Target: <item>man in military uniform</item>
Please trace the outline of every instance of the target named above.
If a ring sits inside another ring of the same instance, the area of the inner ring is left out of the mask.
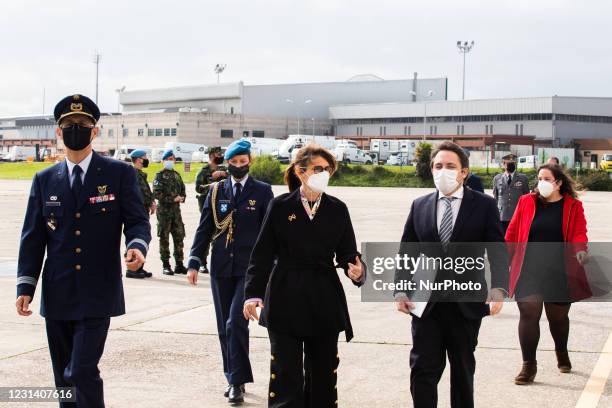
[[[146,151],[141,149],[138,149],[129,154],[136,173],[136,178],[138,182],[144,205],[145,211],[149,214],[154,214],[156,209],[156,203],[152,192],[147,180],[147,174],[142,169],[148,167],[149,162]],[[151,277],[152,273],[145,271],[144,266],[136,272],[128,270],[126,273],[126,278],[136,278],[140,279],[144,278]]]
[[[162,154],[163,169],[157,173],[153,182],[153,190],[154,196],[158,201],[157,216],[158,222],[157,226],[160,243],[160,254],[163,265],[163,274],[167,275],[182,274],[186,274],[187,270],[183,264],[183,241],[185,237],[185,230],[181,215],[180,204],[185,202],[186,195],[185,186],[179,173],[174,169],[175,157],[172,150],[167,150]],[[174,256],[176,264],[174,271],[172,269],[170,264],[169,235],[172,235],[174,247]]]
[[[59,401],[61,407],[104,407],[103,382],[99,375],[98,364],[104,349],[111,317],[125,314],[125,307],[122,276],[121,230],[125,237],[126,249],[124,261],[128,269],[136,271],[143,265],[150,240],[150,226],[133,169],[127,163],[103,157],[92,150],[91,142],[98,134],[97,122],[101,114],[96,104],[87,97],[78,94],[66,97],[57,104],[54,110],[54,116],[58,126],[55,132],[65,145],[66,159],[37,173],[33,179],[21,236],[17,273],[17,291],[16,310],[20,316],[29,316],[33,313],[29,309],[42,270],[42,289],[40,313],[44,318],[56,387],[76,387],[76,402]]]
[[[529,184],[527,176],[521,173],[516,172],[516,162],[517,156],[513,154],[509,154],[502,158],[503,161],[504,173],[498,174],[493,178],[493,194],[498,206],[503,232],[505,233],[516,208],[520,196],[529,193]]]
[[[221,147],[210,147],[208,151],[209,158],[209,162],[203,166],[196,176],[195,187],[197,195],[199,210],[202,214],[202,209],[212,183],[221,181],[227,177],[227,170],[225,166],[221,166],[224,160]],[[208,273],[206,262],[209,251],[209,246],[207,246],[201,258],[203,262],[200,268],[199,272],[204,274]]]

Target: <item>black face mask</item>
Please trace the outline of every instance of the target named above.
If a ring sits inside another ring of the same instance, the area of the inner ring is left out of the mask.
[[[511,162],[506,165],[507,172],[508,171],[510,173],[514,172],[516,168],[516,164],[512,162]]]
[[[62,128],[62,132],[64,144],[68,149],[75,151],[79,151],[85,149],[91,142],[91,138],[92,128],[80,126],[76,124],[65,128]]]
[[[143,168],[147,168],[149,164],[149,160],[147,159],[143,159],[142,166]]]
[[[248,164],[244,166],[240,167],[237,167],[231,164],[228,167],[228,172],[236,179],[242,179],[249,171],[249,166]]]
[[[214,163],[218,165],[222,164],[224,160],[223,157],[215,157],[213,161],[214,161]]]

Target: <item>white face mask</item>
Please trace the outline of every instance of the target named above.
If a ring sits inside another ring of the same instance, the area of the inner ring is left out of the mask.
[[[551,182],[544,180],[540,180],[538,183],[537,188],[539,193],[542,197],[547,198],[552,194],[554,190],[554,186]]]
[[[433,171],[434,182],[437,189],[444,195],[446,195],[452,192],[459,186],[459,182],[457,181],[458,171],[444,168],[442,169]]]
[[[309,188],[318,193],[323,193],[325,190],[327,188],[330,176],[330,172],[324,171],[323,172],[317,173],[310,175],[307,181],[307,184]]]
[[[166,160],[168,161],[164,161],[163,165],[165,169],[169,170],[173,169],[174,165],[174,161],[170,160]]]

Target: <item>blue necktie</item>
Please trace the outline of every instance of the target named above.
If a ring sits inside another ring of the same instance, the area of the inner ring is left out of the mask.
[[[240,196],[242,187],[241,183],[236,183],[235,186],[234,202],[236,202],[237,203]]]
[[[82,171],[81,167],[79,165],[75,165],[73,169],[73,175],[74,177],[72,185],[72,190],[74,198],[78,201],[80,194],[81,191],[83,186],[81,177]]]

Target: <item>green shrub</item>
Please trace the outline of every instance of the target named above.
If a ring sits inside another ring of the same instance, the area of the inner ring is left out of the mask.
[[[270,156],[264,156],[255,157],[250,166],[250,174],[254,176],[258,180],[271,184],[283,184],[283,176],[280,162],[274,159]]]
[[[591,171],[584,175],[579,175],[578,180],[578,184],[584,189],[594,191],[612,191],[612,181],[607,173],[603,171]]]
[[[417,176],[423,180],[428,180],[432,179],[432,175],[430,163],[431,159],[432,145],[428,143],[420,143],[417,147],[415,152],[417,159],[416,172]]]

